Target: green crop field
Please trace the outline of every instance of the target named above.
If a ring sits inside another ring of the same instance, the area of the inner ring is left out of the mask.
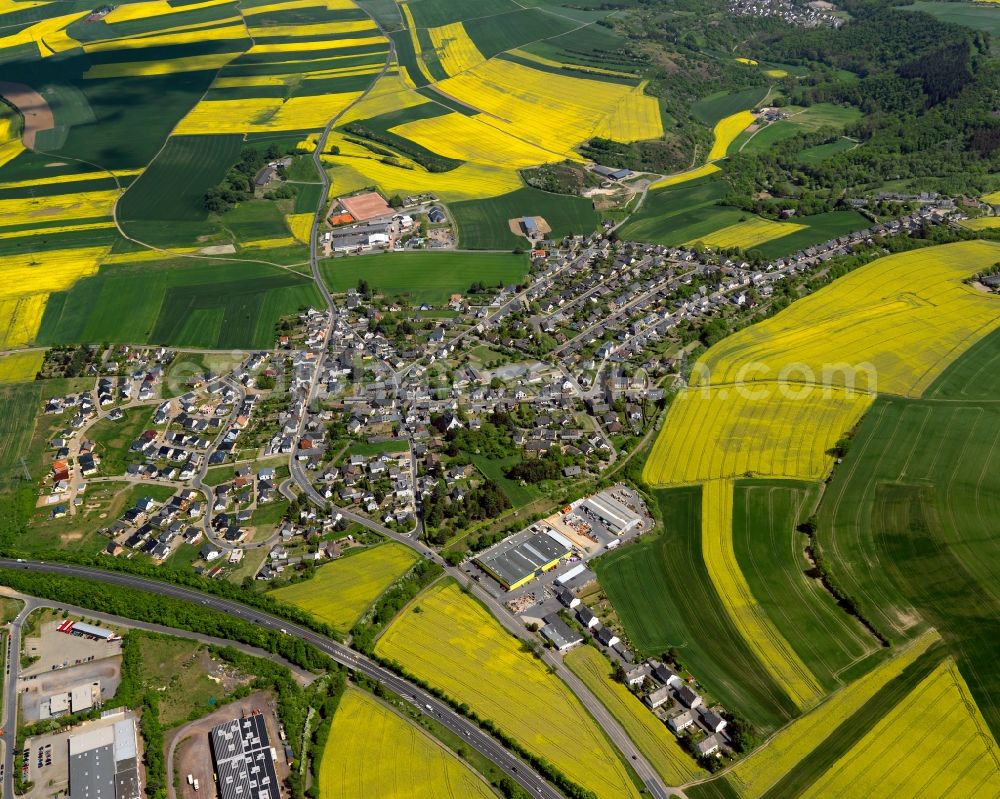
[[[310,305],[319,305],[322,301],[314,283],[304,276],[260,264],[219,261],[178,259],[171,261],[103,267],[96,275],[79,280],[69,291],[51,294],[37,339],[47,344],[116,341],[210,348],[267,348],[273,346],[275,325],[281,317]]]
[[[795,527],[809,515],[817,498],[817,486],[787,481],[746,481],[735,484],[733,538],[738,562],[754,596],[783,636],[828,692],[842,684],[841,672],[881,649],[878,641],[855,620],[838,607],[834,599],[806,574],[809,564],[803,552],[808,540]],[[859,676],[855,668],[850,676]]]
[[[488,17],[516,10],[523,6],[511,0],[455,0],[418,0],[411,9],[416,24],[421,27],[434,27],[448,24],[457,21],[478,17]]]
[[[801,151],[798,156],[798,161],[801,163],[811,165],[819,163],[826,159],[858,147],[858,143],[846,138],[840,138],[830,143],[814,146]]]
[[[962,25],[989,33],[994,36],[1000,34],[1000,17],[995,6],[988,2],[979,3],[957,2],[927,2],[920,0],[910,5],[901,8],[905,11],[917,11],[929,14],[944,22]]]
[[[242,135],[207,135],[173,136],[147,169],[122,197],[118,207],[118,218],[126,233],[131,233],[131,222],[160,222],[160,234],[151,243],[171,242],[178,238],[174,223],[179,221],[205,223],[200,229],[207,233],[215,228],[207,224],[208,214],[204,206],[204,195],[208,189],[218,184],[238,157],[242,144]],[[134,235],[147,241],[153,227],[145,224],[140,232]]]
[[[396,543],[387,543],[377,547],[351,552],[331,563],[319,568],[311,579],[274,590],[271,594],[278,600],[301,608],[345,634],[363,613],[386,589],[418,560],[418,556],[408,548]]]
[[[753,218],[752,214],[733,207],[716,204],[729,192],[725,181],[716,177],[693,181],[675,186],[649,191],[642,207],[619,231],[622,238],[674,246],[693,240],[744,219]]]
[[[332,292],[344,292],[357,286],[359,280],[365,279],[373,289],[388,296],[405,297],[415,304],[427,303],[437,305],[446,305],[452,293],[465,294],[473,283],[481,281],[489,286],[517,284],[523,280],[529,268],[527,256],[504,253],[464,253],[441,251],[390,253],[329,260],[320,265],[323,277]]]
[[[994,589],[1000,564],[1000,542],[994,534],[1000,507],[1000,472],[994,467],[1000,451],[1000,407],[994,403],[1000,386],[994,364],[998,337],[996,332],[967,352],[928,389],[928,399],[906,400],[881,396],[864,419],[847,458],[837,470],[820,509],[818,539],[831,571],[882,634],[898,642],[931,624],[941,633],[994,735],[1000,734],[1000,668],[994,647],[1000,638],[1000,601]]]
[[[522,8],[493,17],[479,16],[475,19],[465,22],[465,28],[481,53],[488,58],[510,49],[545,38],[557,37],[579,27],[579,24],[563,16],[558,16],[536,9],[528,9]]]
[[[691,756],[682,749],[677,738],[625,685],[613,678],[611,663],[592,646],[580,646],[566,654],[564,659],[566,664],[615,718],[667,785],[682,784],[704,774]]]
[[[633,647],[643,656],[656,655],[676,646],[683,662],[724,706],[738,710],[761,731],[774,731],[797,712],[794,704],[771,678],[734,627],[713,586],[701,554],[701,487],[657,490],[655,496],[664,531],[604,557],[595,564],[598,578],[617,612]]]
[[[454,754],[425,732],[370,695],[350,687],[339,702],[323,752],[319,773],[319,790],[324,799],[437,799],[442,796],[465,799],[490,799],[496,795],[483,779]]]
[[[872,223],[858,212],[851,210],[841,210],[793,219],[798,224],[805,224],[806,228],[761,244],[755,248],[767,259],[785,257],[808,247],[860,230],[870,227]]]
[[[525,216],[542,216],[553,230],[549,237],[557,239],[569,234],[588,234],[596,228],[601,218],[590,201],[583,198],[551,194],[531,188],[524,188],[491,199],[456,202],[448,206],[457,225],[459,245],[466,249],[509,249],[529,246],[526,239],[510,232],[508,220]]]
[[[41,397],[41,384],[36,382],[0,385],[0,482],[5,482],[18,464],[20,457],[26,453],[32,434],[35,418],[40,409]]]
[[[708,126],[713,126],[722,119],[738,112],[751,109],[761,102],[767,94],[768,90],[767,86],[759,86],[731,92],[721,92],[710,95],[700,100],[692,106],[691,111],[697,120]]]

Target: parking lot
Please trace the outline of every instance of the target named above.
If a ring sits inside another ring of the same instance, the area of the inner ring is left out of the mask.
[[[40,719],[39,705],[54,694],[65,692],[78,685],[99,682],[101,686],[100,698],[102,702],[110,699],[116,692],[121,676],[121,656],[111,656],[77,665],[20,678],[18,682],[18,688],[24,720],[29,723]]]
[[[20,673],[24,676],[37,675],[55,670],[121,654],[121,641],[103,641],[82,636],[59,632],[57,628],[62,620],[46,622],[42,625],[39,636],[24,639],[24,655],[38,659]]]

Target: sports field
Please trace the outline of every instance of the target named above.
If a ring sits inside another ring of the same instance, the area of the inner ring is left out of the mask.
[[[596,564],[597,576],[623,623],[630,645],[642,656],[656,655],[676,646],[684,663],[725,707],[738,711],[760,731],[772,732],[798,714],[797,707],[769,673],[726,612],[706,566],[702,542],[702,487],[655,490],[655,509],[662,520],[662,531],[601,558]]]
[[[324,799],[438,799],[448,797],[455,799],[492,799],[495,795],[486,782],[455,755],[423,731],[368,694],[349,687],[339,701],[320,764],[319,790]]]
[[[467,704],[482,717],[490,719],[529,750],[547,760],[573,780],[603,799],[638,797],[638,793],[614,750],[602,731],[567,687],[497,623],[490,613],[451,581],[433,585],[390,625],[376,645],[378,655],[400,663],[405,670],[445,691],[450,697]]]
[[[967,687],[953,661],[947,660],[930,674],[907,696],[802,795],[806,799],[836,796],[845,799],[866,799],[873,796],[936,796],[991,797],[1000,793],[1000,749],[971,698]]]
[[[335,561],[318,569],[312,578],[272,591],[272,596],[281,601],[301,608],[341,632],[348,631],[369,606],[396,580],[419,559],[411,549],[395,543],[387,543],[376,547],[348,553]]]
[[[732,540],[738,565],[760,607],[825,689],[831,691],[846,683],[845,671],[850,679],[857,677],[859,669],[872,664],[871,656],[882,649],[875,637],[842,610],[828,592],[807,574],[810,565],[805,556],[806,537],[795,528],[809,516],[818,497],[817,487],[813,484],[788,481],[738,481],[735,486]]]
[[[1000,260],[1000,243],[971,241],[926,248],[883,257],[844,276],[768,320],[740,331],[709,350],[701,361],[704,371],[697,372],[693,383],[718,385],[738,381],[771,381],[785,370],[790,380],[845,386],[853,379],[857,389],[917,397],[947,365],[981,337],[1000,326],[1000,300],[963,284],[964,278]]]
[[[592,646],[583,645],[573,649],[564,656],[564,662],[608,710],[619,723],[666,784],[671,785],[683,784],[704,774],[692,757],[683,750],[674,734],[622,683],[614,679],[610,662]]]
[[[473,283],[481,281],[489,286],[517,284],[526,276],[529,266],[527,256],[508,253],[467,253],[436,251],[377,254],[345,259],[335,259],[324,262],[321,267],[324,279],[332,292],[343,292],[356,287],[360,279],[364,279],[376,291],[392,297],[404,297],[415,304],[446,305],[452,293],[465,294]]]

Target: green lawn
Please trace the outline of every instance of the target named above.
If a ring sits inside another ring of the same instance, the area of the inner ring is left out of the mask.
[[[278,500],[263,505],[254,510],[251,520],[251,525],[258,526],[273,526],[279,523],[284,517],[287,512],[289,504],[286,500]]]
[[[152,413],[148,406],[125,410],[122,420],[115,421],[105,418],[95,423],[88,431],[88,437],[98,445],[96,451],[100,458],[100,473],[105,476],[123,475],[129,463],[142,461],[145,456],[140,453],[133,453],[129,451],[131,445],[140,434],[150,426]]]
[[[512,249],[518,247],[526,248],[529,244],[525,238],[511,233],[508,223],[509,219],[527,216],[542,216],[553,230],[549,237],[557,239],[569,234],[590,234],[597,226],[601,218],[588,199],[547,193],[527,187],[501,196],[482,200],[472,200],[452,203],[448,206],[457,224],[459,246],[466,249]]]
[[[507,478],[505,472],[522,461],[520,455],[514,455],[503,459],[493,459],[482,456],[472,456],[472,460],[477,469],[486,477],[497,483],[504,494],[515,508],[528,504],[539,496],[539,491],[532,485],[523,485],[518,481]]]
[[[436,251],[418,252],[387,253],[329,260],[321,264],[322,276],[332,292],[345,292],[356,287],[360,279],[366,280],[373,289],[388,296],[404,298],[415,304],[445,305],[453,293],[465,294],[473,283],[481,281],[489,285],[505,285],[521,283],[529,268],[528,256],[503,253],[477,253]]]
[[[742,152],[753,153],[766,151],[775,143],[800,134],[816,131],[824,127],[833,127],[839,129],[861,117],[861,113],[858,109],[826,103],[820,103],[803,109],[790,109],[791,116],[787,119],[769,124],[747,139],[746,143],[742,148]]]
[[[754,596],[776,627],[828,692],[845,683],[840,672],[881,650],[879,642],[839,606],[829,593],[807,574],[809,564],[803,552],[808,539],[795,527],[807,518],[818,495],[818,485],[787,481],[743,481],[736,484],[734,495],[733,541],[738,562]],[[867,666],[874,665],[874,660],[867,659]],[[851,677],[861,676],[855,669]]]
[[[927,399],[908,400],[881,396],[864,419],[845,462],[837,469],[820,509],[818,539],[833,575],[882,634],[898,643],[931,624],[940,632],[995,736],[1000,734],[1000,662],[996,657],[996,641],[1000,639],[1000,597],[996,590],[996,576],[1000,571],[1000,541],[994,533],[1000,514],[1000,472],[994,467],[1000,451],[1000,407],[995,402],[1000,382],[995,368],[997,332],[969,351],[928,389]]]
[[[733,625],[714,588],[703,559],[701,547],[701,488],[694,487],[654,491],[654,496],[662,522],[662,533],[645,537],[598,560],[595,565],[599,579],[620,618],[632,646],[642,656],[659,655],[671,647],[677,648],[683,662],[724,706],[742,714],[762,732],[772,732],[797,714],[795,705],[771,677]]]
[[[321,297],[313,282],[307,277],[265,265],[233,262],[178,259],[170,261],[103,267],[96,275],[79,280],[70,290],[50,295],[37,340],[46,344],[115,341],[223,349],[269,348],[273,345],[277,320],[310,305],[320,305]]]

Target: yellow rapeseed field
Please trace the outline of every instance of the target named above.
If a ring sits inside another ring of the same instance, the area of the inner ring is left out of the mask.
[[[745,249],[750,249],[763,243],[790,234],[807,226],[788,222],[778,222],[757,217],[722,228],[704,236],[699,237],[696,241],[708,247],[721,248],[739,247]]]
[[[560,157],[581,160],[571,148],[606,127],[606,121],[628,94],[643,95],[642,88],[539,71],[513,62],[494,59],[437,84],[442,91],[468,105],[486,112],[483,121],[516,137],[530,141]],[[643,112],[618,121],[617,134],[627,141],[658,137],[663,133],[658,113],[651,119],[642,100],[636,106]]]
[[[40,326],[49,293],[35,293],[18,296],[9,296],[0,300],[0,348],[13,348],[27,345],[33,342]]]
[[[86,79],[100,79],[124,77],[160,75],[207,70],[218,70],[240,54],[235,51],[231,53],[215,53],[193,56],[147,61],[105,63],[92,66],[82,76]]]
[[[763,665],[801,710],[812,707],[822,698],[824,691],[819,682],[772,623],[754,597],[737,561],[732,539],[733,507],[733,484],[731,480],[710,480],[702,486],[702,549],[705,566],[722,603],[740,634],[756,654]]]
[[[619,723],[666,784],[679,785],[705,775],[692,758],[681,747],[673,733],[622,683],[613,677],[611,663],[592,646],[579,646],[565,655],[564,661]]]
[[[302,40],[294,42],[285,42],[256,44],[248,51],[248,55],[287,53],[288,52],[329,51],[343,48],[376,44],[386,44],[386,39],[380,35],[355,38],[340,38],[321,40]]]
[[[341,119],[340,124],[345,124],[362,119],[371,118],[391,111],[400,110],[427,103],[428,99],[415,92],[405,81],[399,73],[385,75],[378,79],[371,91],[361,100],[350,108]]]
[[[403,168],[386,164],[374,158],[324,158],[324,162],[336,161],[328,171],[334,185],[334,193],[344,193],[375,184],[388,196],[399,193],[403,195],[433,192],[445,201],[494,197],[511,192],[523,186],[516,171],[496,166],[468,163],[446,172],[430,172],[421,167]]]
[[[144,1],[123,4],[114,7],[112,11],[104,17],[104,21],[109,24],[120,22],[144,19],[194,11],[215,6],[228,4],[232,0],[210,0],[177,6],[172,6],[165,0],[142,0]]]
[[[418,37],[414,20],[407,2],[402,2],[398,4],[402,12],[415,54],[415,59],[418,69],[425,80],[432,83],[434,82],[433,76],[429,73],[422,54],[420,42]]]
[[[12,116],[5,105],[0,105],[0,167],[17,157],[24,149],[20,137],[20,130],[18,120]]]
[[[624,142],[629,142],[641,139],[657,138],[663,135],[662,123],[658,98],[643,94],[644,82],[639,88],[624,95],[618,102],[610,116],[605,117],[604,121],[595,129],[592,135]]]
[[[994,216],[984,216],[965,220],[960,223],[963,227],[972,230],[977,230],[990,229],[1000,227],[1000,217]]]
[[[295,238],[288,236],[279,238],[259,239],[246,242],[240,245],[240,250],[253,249],[271,249],[294,246],[298,243]]]
[[[120,192],[116,189],[98,191],[74,193],[44,197],[38,197],[11,199],[0,199],[0,220],[5,226],[22,225],[107,216],[111,215],[114,204]]]
[[[865,676],[851,683],[830,696],[818,706],[782,729],[764,745],[739,762],[727,775],[727,781],[742,799],[756,799],[761,796],[798,763],[823,744],[824,738],[865,705],[887,684],[898,676],[940,638],[936,631],[928,630],[892,658],[881,663]]]
[[[0,264],[0,302],[11,299],[49,293],[69,288],[80,278],[96,272],[108,248],[99,247],[59,250],[22,254],[5,255]]]
[[[450,751],[416,725],[409,722],[368,694],[349,687],[338,704],[320,764],[319,795],[326,799],[493,799],[496,795],[481,777]]]
[[[918,397],[945,367],[981,337],[1000,326],[1000,299],[963,284],[965,278],[1000,261],[1000,242],[969,241],[930,247],[880,258],[844,276],[768,320],[745,329],[714,346],[702,357],[693,382],[718,385],[739,380],[773,380],[785,370],[792,380],[810,380],[842,386],[854,379],[858,388]],[[846,371],[833,367],[846,364],[857,367]],[[739,374],[753,363],[752,371]]]
[[[481,717],[490,719],[533,753],[549,761],[572,780],[597,794],[600,799],[627,799],[639,796],[608,739],[570,690],[538,660],[519,645],[479,603],[462,592],[457,584],[450,581],[432,586],[389,626],[376,645],[378,655],[400,663],[407,671],[436,686],[455,699],[468,704]]]
[[[740,63],[753,66],[758,66],[758,61],[754,59],[750,58],[742,57],[737,57],[735,60]]]
[[[20,382],[33,380],[44,360],[44,350],[35,350],[33,351],[24,351],[11,353],[0,357],[0,383]]]
[[[87,53],[115,50],[138,50],[155,47],[169,47],[174,45],[205,41],[210,35],[211,41],[242,40],[247,38],[246,27],[240,23],[212,28],[210,34],[200,27],[190,26],[179,32],[166,33],[123,39],[116,39],[89,43],[83,46]]]
[[[743,111],[726,117],[718,122],[713,129],[714,140],[713,145],[707,157],[709,161],[725,158],[730,144],[756,119],[750,111]]]
[[[0,182],[0,190],[18,189],[95,180],[103,180],[113,176],[122,177],[128,177],[140,174],[142,169],[103,171],[54,175],[26,180]]]
[[[453,76],[482,63],[485,59],[469,36],[462,22],[456,22],[448,25],[427,29],[437,55],[445,72],[449,76]]]
[[[392,128],[391,132],[410,140],[445,157],[465,161],[504,166],[515,169],[544,163],[557,159],[553,154],[536,146],[529,140],[519,139],[490,125],[488,119],[482,115],[468,116],[455,111],[445,115],[408,122]]]
[[[34,234],[37,235],[67,232],[115,228],[114,222],[109,220],[105,222],[101,222],[77,224],[70,224],[51,226],[40,228],[35,231],[29,231],[19,228],[14,230],[10,230],[0,227],[0,239],[19,238]]]
[[[994,192],[982,195],[981,199],[985,202],[993,204],[1000,204],[1000,191]],[[1000,3],[1000,0],[996,1]]]
[[[785,70],[781,69],[764,69],[764,74],[769,77],[776,78],[782,78],[787,77],[789,73]]]
[[[291,214],[286,216],[286,223],[294,238],[303,243],[309,244],[311,239],[314,214],[310,213],[305,213],[301,214]]]
[[[418,555],[404,545],[388,543],[380,546],[350,554],[318,569],[312,578],[271,592],[276,599],[302,608],[320,620],[343,632],[347,631],[361,615],[386,589],[418,560]]]
[[[70,38],[65,32],[66,26],[86,15],[77,12],[53,17],[39,21],[17,32],[4,36],[0,35],[0,49],[4,49],[34,43],[38,49],[40,56],[44,58],[63,51],[76,48],[80,46],[79,42]]]
[[[277,2],[259,5],[240,10],[244,16],[249,18],[264,14],[310,8],[324,8],[331,11],[342,10],[357,10],[357,5],[351,0],[290,0],[286,2]]]
[[[361,92],[348,92],[314,97],[304,96],[283,100],[279,98],[248,98],[228,100],[204,100],[198,103],[179,124],[174,132],[178,134],[206,134],[297,130],[324,127],[328,121],[359,96]]]
[[[664,177],[650,185],[650,189],[664,188],[700,178],[720,171],[720,168],[716,164],[708,163],[684,172],[678,173]]]
[[[684,389],[674,400],[644,468],[643,479],[652,485],[690,484],[709,480],[747,476],[820,480],[832,466],[833,458],[825,453],[842,435],[852,429],[872,401],[872,396],[858,392],[849,394],[841,389],[802,385],[788,387],[788,395],[775,383],[750,384],[741,394],[732,386]]]
[[[1000,750],[954,662],[949,658],[916,686],[910,694],[888,713],[802,795],[803,799],[868,799],[875,796],[898,797],[1000,797]]]

